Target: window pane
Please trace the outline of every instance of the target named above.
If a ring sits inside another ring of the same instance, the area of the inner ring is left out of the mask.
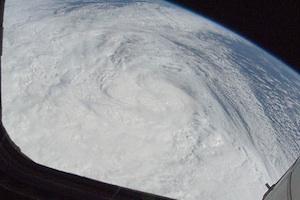
[[[300,87],[300,77],[287,66],[250,42],[203,17],[164,1],[40,0],[7,0],[6,4],[2,76],[3,122],[9,134],[22,151],[36,162],[55,168],[106,182],[180,199],[259,199],[265,191],[264,183],[276,181],[297,156],[299,151]]]

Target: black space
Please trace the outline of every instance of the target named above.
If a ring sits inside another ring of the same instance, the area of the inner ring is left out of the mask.
[[[194,11],[224,26],[248,39],[269,52],[299,72],[300,72],[300,56],[299,52],[300,46],[300,0],[283,0],[265,1],[267,0],[255,1],[231,0],[230,1],[222,0],[170,0],[170,1]]]

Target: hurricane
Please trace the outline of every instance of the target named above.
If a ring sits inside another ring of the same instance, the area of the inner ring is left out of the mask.
[[[189,200],[205,199],[209,200],[260,199],[266,190],[264,183],[275,182],[288,168],[298,156],[300,151],[300,76],[284,63],[245,38],[206,18],[169,2],[156,0],[152,1],[48,0],[7,0],[4,21],[3,59],[2,76],[3,122],[10,136],[24,154],[40,164],[105,182],[178,199]]]

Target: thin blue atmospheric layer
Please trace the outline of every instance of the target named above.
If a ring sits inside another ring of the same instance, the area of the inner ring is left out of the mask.
[[[183,7],[177,4],[173,4],[182,9],[189,12],[198,17],[202,17],[220,29],[235,35],[242,40],[233,40],[215,32],[209,32],[204,36],[199,33],[199,38],[204,37],[216,40],[226,47],[227,49],[231,49],[232,54],[230,59],[235,62],[239,68],[240,73],[250,81],[250,87],[260,103],[264,112],[269,118],[273,127],[278,133],[282,133],[286,132],[285,127],[281,125],[284,124],[297,123],[297,109],[288,106],[285,100],[287,94],[294,99],[300,101],[300,95],[294,88],[300,88],[300,74],[291,67],[249,39],[244,37],[237,33],[232,31],[224,26],[219,24],[207,17],[195,12],[188,8]],[[290,127],[288,139],[283,135],[279,134],[277,137],[283,140],[289,140],[289,144],[293,144],[300,139],[300,134],[296,127],[298,126],[291,128]],[[300,152],[300,148],[297,144],[290,146],[286,144],[281,144],[284,146],[283,150],[286,157],[299,157],[296,152]],[[278,104],[285,105],[285,109],[277,109],[277,102],[281,102]],[[284,117],[288,112],[290,119]],[[273,114],[275,109],[278,114]],[[293,149],[292,154],[288,149]],[[271,96],[274,100],[269,100]]]
[[[265,49],[258,44],[254,41],[235,30],[230,29],[232,28],[226,27],[226,26],[215,21],[209,17],[200,12],[197,12],[188,7],[186,7],[177,3],[176,3],[172,0],[166,0],[166,1],[175,6],[189,12],[193,14],[201,17],[207,20],[212,24],[213,24],[219,28],[230,32],[234,34],[255,46],[256,47],[270,55],[272,57],[280,62],[281,62],[281,66],[286,66],[284,70],[287,70],[291,75],[297,77],[295,78],[300,79],[300,71],[297,71],[295,67],[289,65],[279,58],[279,56],[272,53],[268,50]]]

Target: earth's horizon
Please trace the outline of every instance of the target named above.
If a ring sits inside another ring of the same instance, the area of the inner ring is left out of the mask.
[[[165,1],[156,1],[50,0],[7,0],[4,20],[3,61],[2,78],[3,122],[10,136],[26,155],[35,161],[44,165],[109,183],[183,200],[216,199],[229,200],[238,199],[249,200],[260,199],[266,190],[264,184],[276,181],[300,154],[300,75],[280,60],[243,37],[196,13]]]

